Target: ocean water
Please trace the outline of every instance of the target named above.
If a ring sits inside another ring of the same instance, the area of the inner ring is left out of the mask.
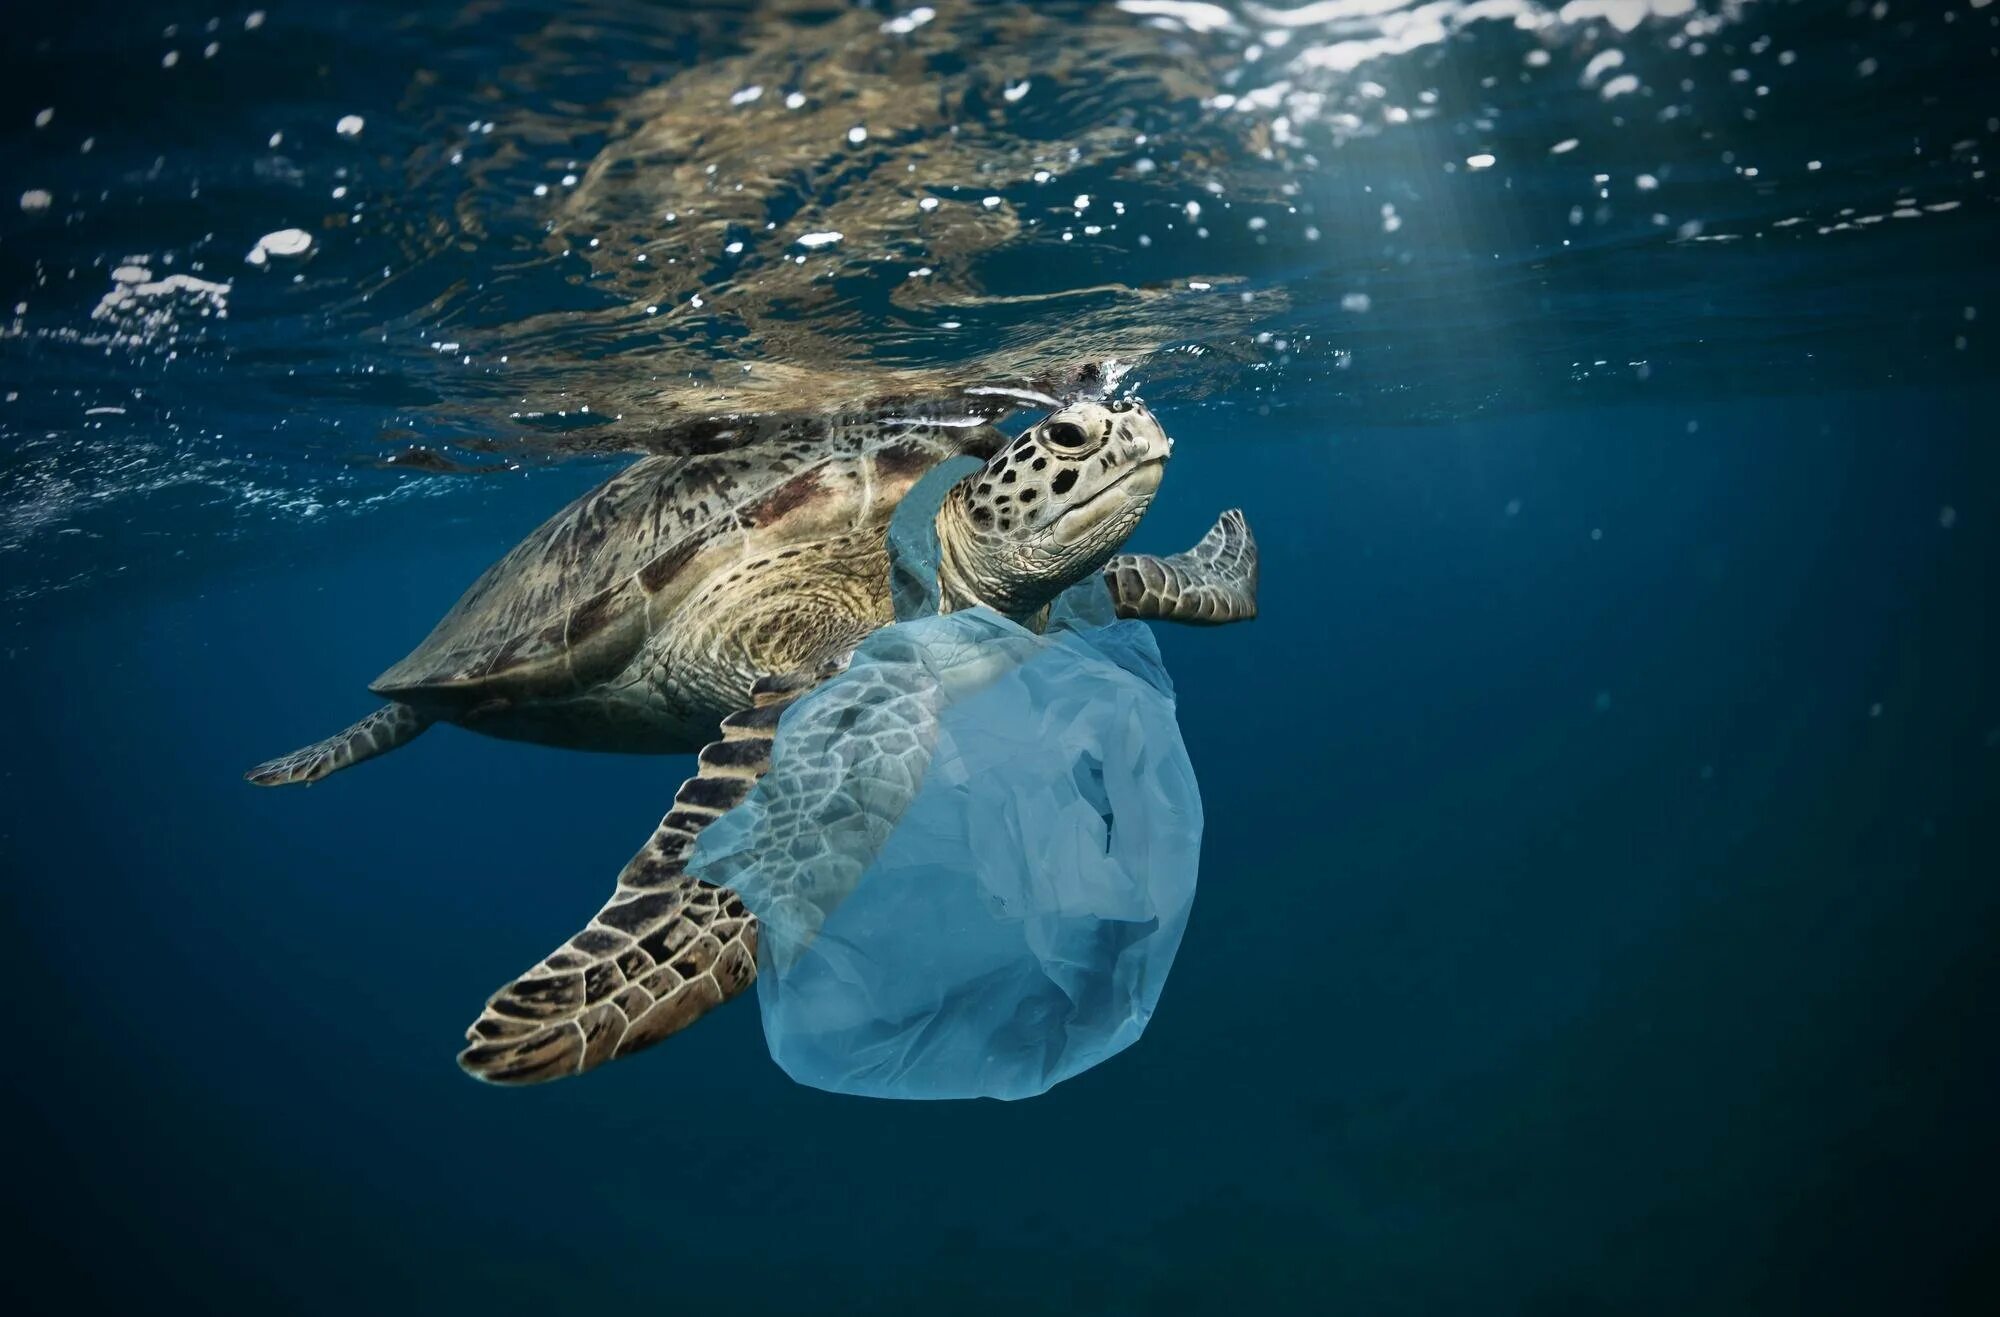
[[[2000,230],[2000,5],[1676,0],[1130,0],[1100,5],[283,4],[209,12],[139,1],[10,11],[0,63],[0,862],[4,867],[9,1311],[957,1312],[1784,1313],[1991,1311],[2000,876]],[[481,1087],[451,1061],[478,1003],[592,911],[691,763],[500,743],[448,727],[310,790],[254,791],[239,774],[374,708],[365,688],[513,541],[638,452],[725,444],[760,425],[877,406],[966,408],[966,387],[1049,387],[1115,358],[1178,442],[1136,548],[1171,552],[1241,505],[1263,546],[1262,616],[1247,627],[1157,628],[1207,812],[1199,897],[1158,1015],[1129,1052],[1029,1102],[890,1103],[829,1096],[787,1081],[740,1002],[641,1057],[530,1091]]]

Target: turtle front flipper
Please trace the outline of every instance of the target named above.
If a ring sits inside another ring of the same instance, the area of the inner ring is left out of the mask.
[[[1194,548],[1166,557],[1137,554],[1114,555],[1102,570],[1119,617],[1171,621],[1196,625],[1217,625],[1256,618],[1259,565],[1257,546],[1241,510],[1229,509]]]
[[[531,1084],[578,1074],[655,1044],[746,989],[756,978],[757,922],[735,893],[688,875],[685,868],[700,830],[743,800],[769,767],[779,716],[816,681],[815,676],[764,678],[753,688],[753,707],[722,720],[722,738],[700,751],[698,773],[680,786],[672,806],[645,846],[624,866],[611,897],[586,927],[533,968],[495,993],[466,1034],[469,1044],[457,1058],[467,1074],[497,1084]]]
[[[337,734],[254,767],[245,774],[245,781],[262,786],[311,784],[332,773],[404,745],[424,731],[432,720],[409,705],[394,701]]]

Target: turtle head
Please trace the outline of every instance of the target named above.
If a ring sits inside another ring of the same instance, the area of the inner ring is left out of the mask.
[[[1158,489],[1173,443],[1153,415],[1137,400],[1072,402],[1043,419],[950,490],[938,513],[941,606],[944,612],[982,603],[1017,619],[1034,614],[1065,589],[1102,568],[1133,530]]]

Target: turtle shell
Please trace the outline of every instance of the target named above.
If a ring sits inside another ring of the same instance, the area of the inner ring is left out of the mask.
[[[624,668],[654,628],[668,623],[677,605],[702,586],[720,564],[869,526],[884,527],[901,496],[936,463],[961,454],[988,456],[1005,440],[991,425],[942,425],[890,421],[833,430],[808,442],[770,440],[723,453],[644,457],[558,512],[480,576],[416,649],[370,684],[381,695],[417,704],[462,707],[491,700],[560,695],[608,678]]]

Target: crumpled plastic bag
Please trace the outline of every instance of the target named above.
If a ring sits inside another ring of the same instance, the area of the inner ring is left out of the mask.
[[[1158,1000],[1193,904],[1202,822],[1198,789],[1175,718],[1174,696],[1151,633],[1142,623],[1113,621],[1106,587],[1094,577],[1063,596],[1041,636],[986,609],[909,618],[868,638],[845,671],[801,699],[780,721],[771,769],[745,802],[702,831],[690,870],[736,891],[760,920],[758,992],[770,1054],[795,1081],[831,1091],[894,1098],[1030,1097],[1124,1049],[1140,1036]],[[935,541],[924,537],[950,472],[908,496],[891,536],[899,610],[935,610]]]

